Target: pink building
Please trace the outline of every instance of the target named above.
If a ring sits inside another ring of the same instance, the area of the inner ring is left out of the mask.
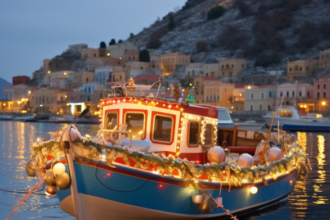
[[[330,76],[325,76],[315,81],[314,82],[314,97],[316,104],[316,110],[323,111],[329,110],[330,108]]]

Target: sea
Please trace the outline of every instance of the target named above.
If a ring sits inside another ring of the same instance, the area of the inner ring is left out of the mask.
[[[273,206],[268,207],[262,210],[257,210],[245,216],[237,216],[241,220],[265,220],[307,219],[330,220],[330,214],[330,132],[298,132],[293,134],[297,135],[297,139],[306,150],[309,156],[312,168],[308,173],[306,177],[300,177],[293,191],[287,200]],[[38,182],[38,178],[34,177],[28,177],[25,171],[25,167],[31,156],[32,152],[32,145],[38,137],[43,138],[45,133],[56,130],[68,124],[34,123],[29,123],[13,121],[0,121],[0,219],[5,219],[10,216],[19,200],[27,195],[28,190]],[[42,191],[32,193],[10,218],[11,220],[18,219],[76,219],[61,210],[57,196],[48,196]],[[78,124],[77,127],[82,134],[96,135],[99,125],[82,125]]]

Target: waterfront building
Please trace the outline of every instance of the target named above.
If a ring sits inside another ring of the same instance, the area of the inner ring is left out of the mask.
[[[318,60],[296,60],[298,61],[288,62],[287,65],[287,77],[288,81],[294,82],[297,78],[298,76],[305,75],[310,75],[314,70],[318,69]]]
[[[234,86],[233,93],[232,97],[230,97],[230,110],[233,111],[243,111],[244,109],[245,91],[245,86],[248,86],[245,84],[236,84],[235,82]]]
[[[246,59],[239,58],[236,58],[232,59],[220,60],[219,62],[220,76],[223,77],[230,77],[239,75],[241,72],[247,68],[247,63]]]
[[[314,92],[315,106],[317,111],[329,111],[330,109],[330,76],[324,76],[317,80],[314,80]]]
[[[23,110],[29,110],[30,102],[31,100],[30,95],[32,91],[38,88],[30,87],[28,85],[22,84],[17,84],[19,85],[15,85],[9,86],[4,88],[4,100],[7,102],[2,103],[3,107],[5,107],[6,111],[19,112]]]
[[[83,84],[82,88],[80,91],[79,96],[80,94],[79,100],[80,102],[84,102],[86,103],[90,102],[92,103],[96,103],[99,101],[100,97],[96,97],[92,94],[94,94],[94,91],[101,91],[106,90],[106,85],[102,83],[92,82],[91,83],[87,83]]]
[[[284,105],[288,105],[293,106],[298,109],[306,111],[313,111],[314,109],[314,103],[313,94],[314,86],[310,84],[304,83],[298,83],[297,81],[294,83],[284,83],[277,86],[277,97],[276,106]],[[282,97],[283,99],[283,103],[281,103],[282,101]]]
[[[249,86],[245,86],[245,91],[244,110],[247,111],[272,111],[273,109],[276,105],[276,87],[271,85],[257,86],[253,86],[247,85]]]
[[[161,67],[163,71],[163,75],[170,75],[174,73],[178,68],[180,66],[184,65],[188,65],[190,62],[190,56],[182,53],[176,52],[174,53],[170,53],[161,55]]]

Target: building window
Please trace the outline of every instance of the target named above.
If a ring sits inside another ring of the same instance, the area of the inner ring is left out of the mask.
[[[280,97],[284,96],[283,95],[282,91],[281,93],[280,91]]]
[[[323,92],[323,98],[326,98],[326,92]]]
[[[141,70],[143,70],[143,67],[141,67]]]
[[[234,64],[232,64],[232,68],[234,68]]]
[[[229,65],[227,63],[226,68],[229,68]]]
[[[326,84],[325,85],[324,83],[323,88],[326,89]]]
[[[242,68],[244,68],[244,64],[242,64]]]
[[[320,98],[320,95],[318,91],[317,94],[317,98]]]
[[[306,67],[306,71],[308,71],[308,67]]]
[[[122,80],[122,76],[120,74],[120,80]]]
[[[262,111],[262,104],[259,105],[259,110]]]
[[[292,68],[290,68],[290,73],[292,70]]]
[[[287,93],[286,97],[289,97],[289,92],[287,90]]]
[[[272,97],[272,92],[269,92],[269,97]]]
[[[310,96],[310,92],[308,90],[307,95],[308,98]]]
[[[188,146],[191,147],[198,147],[199,143],[199,127],[200,127],[198,122],[194,121],[190,121],[189,124],[188,141]]]
[[[302,67],[300,67],[300,71],[302,71]]]
[[[264,94],[262,93],[261,95],[261,99],[264,99]]]
[[[250,110],[253,111],[253,105],[251,103],[250,108]]]
[[[222,69],[224,69],[224,65],[222,65]]]
[[[251,99],[253,99],[253,93],[251,93]]]
[[[320,84],[318,84],[317,87],[317,89],[320,89]]]
[[[107,117],[106,115],[107,121],[106,128],[109,129],[114,129],[118,124],[118,113],[116,112],[107,112]]]
[[[206,73],[206,76],[208,76],[208,73]]]
[[[172,117],[166,116],[156,115],[154,119],[153,136],[153,141],[158,141],[162,142],[169,143],[172,141],[173,119]]]
[[[295,93],[296,92],[292,91],[292,97],[295,97]]]
[[[268,111],[271,111],[271,107],[272,106],[268,105]]]

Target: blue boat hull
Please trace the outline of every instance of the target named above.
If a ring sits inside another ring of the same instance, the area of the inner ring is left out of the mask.
[[[297,125],[283,124],[283,130],[301,131],[330,131],[330,126],[322,126],[314,125],[316,126],[312,125]]]
[[[197,194],[202,194],[182,180],[168,177],[161,177],[155,174],[120,165],[113,168],[95,164],[83,164],[74,162],[74,167],[76,176],[78,192],[81,200],[81,207],[87,219],[108,219],[112,217],[116,219],[152,219],[156,218],[163,219],[177,218],[184,219],[197,219],[226,216],[224,210],[220,208],[206,214],[201,213],[192,201],[192,197]],[[221,193],[224,207],[230,210],[232,214],[236,214],[250,211],[285,198],[293,189],[297,175],[297,171],[294,171],[276,180],[268,180],[268,184],[261,183],[257,184],[258,190],[257,194],[250,194],[250,186],[244,185],[237,187],[232,187],[229,192],[228,186],[223,186]],[[58,195],[62,209],[70,214],[74,215],[70,188],[69,190],[59,190]],[[214,198],[219,197],[219,183],[200,182],[200,185]]]

